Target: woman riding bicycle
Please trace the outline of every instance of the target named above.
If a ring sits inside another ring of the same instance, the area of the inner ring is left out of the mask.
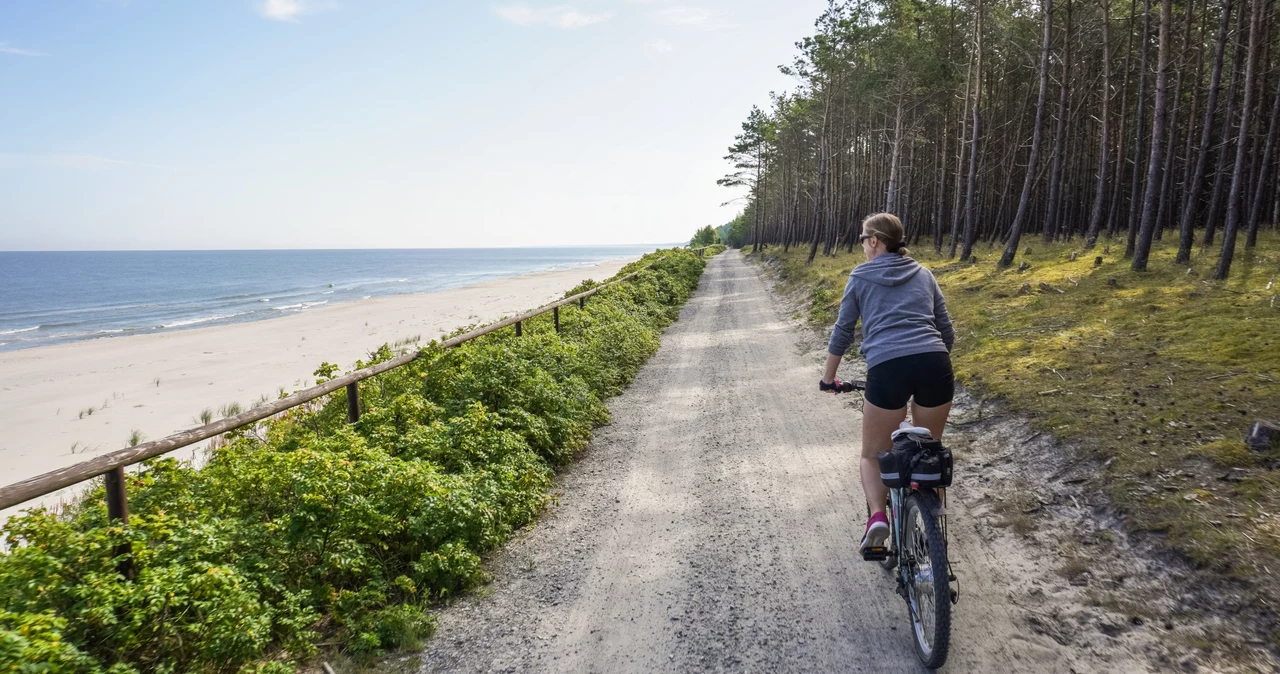
[[[941,438],[955,392],[950,355],[955,336],[943,296],[932,274],[907,255],[902,224],[895,215],[877,212],[863,220],[860,240],[868,262],[852,269],[828,347],[829,355],[819,389],[838,392],[837,367],[853,340],[855,325],[861,317],[863,336],[860,350],[868,366],[862,429],[861,480],[871,513],[860,548],[882,547],[890,531],[885,512],[888,489],[881,480],[877,454],[892,447],[891,434],[905,418],[909,400],[913,425],[926,427],[935,439]]]

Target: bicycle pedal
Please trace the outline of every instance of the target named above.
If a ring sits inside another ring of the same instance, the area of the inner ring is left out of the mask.
[[[867,561],[881,561],[887,559],[889,555],[889,550],[885,547],[870,547],[862,550],[863,559]]]

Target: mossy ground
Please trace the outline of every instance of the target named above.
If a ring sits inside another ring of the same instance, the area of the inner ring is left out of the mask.
[[[914,255],[934,272],[945,294],[958,336],[953,357],[959,379],[984,396],[999,398],[1096,462],[1111,501],[1127,515],[1129,530],[1153,532],[1199,567],[1257,582],[1267,595],[1280,592],[1280,448],[1257,453],[1242,442],[1253,420],[1280,418],[1280,235],[1263,234],[1255,251],[1239,248],[1229,281],[1210,281],[1218,249],[1198,252],[1189,267],[1175,264],[1176,236],[1155,243],[1147,273],[1131,272],[1121,239],[1086,251],[1080,241],[1048,245],[1029,238],[1013,269],[997,270],[998,250],[977,249],[978,263],[959,263],[928,251]],[[761,255],[780,263],[784,286],[810,295],[809,320],[818,328],[833,324],[848,271],[864,259],[860,249],[805,264],[807,246],[787,252],[772,246]]]

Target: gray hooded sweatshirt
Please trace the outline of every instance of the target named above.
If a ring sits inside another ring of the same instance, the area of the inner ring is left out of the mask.
[[[940,290],[932,274],[912,258],[890,253],[884,254],[854,268],[850,274],[829,344],[829,353],[842,357],[853,341],[855,326],[861,316],[863,328],[863,339],[860,350],[869,368],[894,358],[930,352],[950,352],[954,342],[954,331]]]

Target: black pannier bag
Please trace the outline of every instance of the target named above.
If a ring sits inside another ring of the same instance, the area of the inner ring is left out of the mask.
[[[953,463],[952,454],[950,450],[942,445],[940,441],[932,441],[922,444],[921,450],[914,456],[910,471],[910,482],[921,488],[949,487],[952,481]]]
[[[914,483],[918,488],[949,487],[952,481],[953,461],[951,452],[938,441],[912,433],[897,433],[891,450],[877,454],[882,481],[891,488],[906,487]]]
[[[894,448],[888,451],[878,453],[878,459],[880,470],[880,476],[885,485],[892,488],[907,487],[910,481],[911,467],[919,450],[913,443],[908,447],[895,443]]]

